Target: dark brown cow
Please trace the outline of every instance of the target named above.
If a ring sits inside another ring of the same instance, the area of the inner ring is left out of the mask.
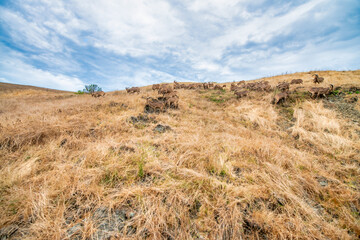
[[[309,90],[310,94],[311,94],[311,98],[317,97],[315,98],[317,98],[322,96],[326,98],[326,96],[330,94],[333,90],[333,86],[331,83],[330,86],[328,88],[320,87],[314,87]]]
[[[162,95],[173,92],[173,88],[172,87],[168,85],[163,85],[165,86],[161,86],[158,91],[158,94],[164,94]]]
[[[138,87],[133,87],[129,88],[126,88],[127,93],[140,93],[140,88]]]
[[[152,90],[156,90],[160,88],[160,84],[153,84],[152,86]]]
[[[303,84],[303,80],[301,79],[292,79],[290,83],[291,84]]]
[[[288,92],[282,92],[277,94],[276,94],[272,100],[272,104],[277,104],[281,101],[286,101],[289,95]]]
[[[97,98],[98,97],[102,97],[100,96],[105,97],[105,92],[101,91],[97,91],[99,92],[94,92],[90,95],[93,95],[91,96]]]
[[[239,100],[239,98],[243,98],[243,97],[247,96],[247,91],[245,90],[241,91],[237,91],[234,93],[237,97]]]
[[[286,82],[281,82],[283,83],[279,83],[276,87],[277,89],[283,92],[288,91],[290,86],[290,84]]]
[[[214,88],[216,90],[223,90],[223,87],[219,85],[215,85]]]
[[[313,81],[316,85],[316,83],[319,84],[323,82],[324,80],[324,78],[322,77],[320,77],[316,74],[313,75],[314,77]]]

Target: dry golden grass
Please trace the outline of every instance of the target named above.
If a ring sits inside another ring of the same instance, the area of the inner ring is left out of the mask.
[[[238,100],[228,89],[225,93],[212,90],[179,90],[179,109],[159,114],[148,114],[158,122],[141,122],[133,124],[129,118],[143,113],[145,101],[141,96],[157,96],[149,87],[143,87],[141,94],[128,95],[123,91],[107,93],[106,97],[96,99],[86,95],[36,90],[16,90],[0,92],[0,229],[13,225],[18,229],[11,237],[22,239],[77,239],[99,238],[99,225],[94,215],[100,209],[121,210],[125,215],[122,227],[115,233],[108,233],[115,239],[347,239],[357,239],[360,234],[360,131],[359,122],[353,122],[325,100],[313,100],[302,94],[288,103],[276,106],[270,104],[273,93],[264,94],[253,92],[246,98]],[[337,86],[360,85],[360,71],[339,72],[328,71],[319,73],[325,78],[324,87],[331,83]],[[312,85],[310,73],[298,73],[267,78],[273,86],[278,82],[295,78],[304,78],[304,91]],[[164,133],[154,133],[153,129],[158,123],[169,126],[173,129]],[[78,228],[79,235],[72,235],[70,229]],[[353,103],[354,109],[359,108],[359,103]],[[115,220],[107,215],[110,222]]]

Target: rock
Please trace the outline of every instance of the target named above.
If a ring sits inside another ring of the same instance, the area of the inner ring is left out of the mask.
[[[71,239],[78,240],[82,239],[82,234],[84,225],[82,224],[84,223],[78,223],[74,225],[74,226],[67,230],[66,235],[66,239]]]
[[[5,240],[10,238],[19,228],[17,225],[13,224],[8,226],[7,226],[0,229],[0,240]]]
[[[323,187],[327,186],[328,184],[328,182],[326,178],[321,176],[317,177],[316,178],[319,184]]]
[[[352,97],[345,100],[347,103],[354,103],[358,101],[358,98],[356,97]]]
[[[354,86],[350,86],[352,87],[349,87],[348,91],[351,92],[355,92],[360,91],[360,87]]]
[[[130,118],[130,122],[134,123],[132,124],[142,123],[146,123],[151,122],[156,123],[156,121],[153,117],[149,117],[149,116],[145,114],[141,114],[136,117],[132,116]]]
[[[118,209],[111,212],[110,212],[108,208],[102,207],[97,209],[92,217],[96,224],[95,224],[97,231],[93,234],[93,239],[108,239],[113,236],[115,236],[122,230],[125,225],[124,222],[126,218],[126,214],[125,211],[119,210]]]
[[[128,215],[129,220],[130,219],[134,217],[135,216],[135,212],[130,212]]]
[[[170,131],[171,129],[171,127],[164,125],[158,124],[153,130],[154,132],[163,133],[167,131]]]
[[[124,210],[116,209],[112,211],[105,207],[98,207],[90,217],[93,224],[95,230],[93,234],[89,239],[93,239],[100,240],[105,239],[118,238],[125,225],[125,221],[126,221],[128,217],[127,215],[131,215],[131,218],[135,216],[135,212],[131,212],[128,214]],[[67,230],[65,239],[83,239],[84,223],[85,220],[80,221],[82,222],[76,224],[72,227]],[[128,226],[128,234],[131,234],[135,232],[134,227]]]
[[[65,137],[60,143],[60,147],[64,146],[67,142],[68,141]]]
[[[126,104],[122,103],[121,104],[117,102],[112,101],[107,105],[110,107],[117,107],[118,106],[125,109],[126,108],[128,107]]]
[[[13,224],[8,226],[7,226],[0,229],[0,238],[1,240],[10,239],[10,238],[14,233],[18,231],[19,227],[17,225]]]
[[[133,147],[129,147],[125,145],[123,145],[119,147],[119,151],[120,151],[123,152],[121,151],[131,152],[135,152],[135,149]]]

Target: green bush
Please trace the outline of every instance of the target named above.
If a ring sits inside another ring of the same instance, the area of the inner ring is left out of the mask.
[[[102,87],[101,89],[98,85],[94,84],[89,84],[91,85],[85,85],[85,90],[84,88],[83,92],[87,93],[91,93],[90,94],[95,92],[102,91]]]

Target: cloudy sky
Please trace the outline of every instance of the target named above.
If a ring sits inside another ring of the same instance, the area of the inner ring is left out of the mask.
[[[360,0],[167,0],[31,0],[0,0],[0,82],[5,82],[32,85],[73,91],[83,89],[85,84],[96,83],[106,91],[121,89],[130,86],[142,86],[160,82],[185,81],[212,81],[223,82],[253,79],[289,72],[316,70],[351,70],[360,69]]]

